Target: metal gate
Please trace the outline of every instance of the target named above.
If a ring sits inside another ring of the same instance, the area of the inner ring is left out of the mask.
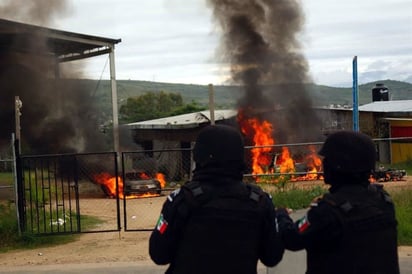
[[[108,153],[80,154],[43,155],[29,156],[16,156],[16,164],[18,201],[17,201],[20,231],[35,234],[47,234],[118,231],[121,229],[118,178],[117,153],[110,152]]]
[[[16,156],[17,191],[18,195],[17,204],[21,231],[39,235],[121,231],[123,226],[124,231],[150,231],[154,227],[160,212],[161,207],[169,192],[189,179],[191,167],[191,149],[169,149],[168,150],[123,152],[120,159],[115,152],[99,153]],[[154,189],[149,189],[153,182],[162,182]],[[121,171],[117,168],[121,161]]]

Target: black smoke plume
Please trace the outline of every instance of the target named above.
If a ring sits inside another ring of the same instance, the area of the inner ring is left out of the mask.
[[[229,63],[231,68],[231,76],[233,83],[243,85],[245,93],[237,105],[246,118],[256,116],[269,121],[273,124],[277,141],[283,143],[307,141],[313,141],[319,138],[320,123],[312,108],[312,99],[306,90],[305,84],[311,82],[308,73],[308,64],[301,52],[298,36],[302,30],[304,22],[304,16],[298,0],[207,0],[213,11],[214,18],[222,31],[221,55],[225,61]]]
[[[80,78],[70,70],[69,66],[57,65],[57,58],[48,47],[44,36],[36,33],[13,35],[12,30],[7,37],[11,37],[8,43],[0,47],[0,145],[4,146],[10,143],[12,133],[16,132],[15,125],[15,96],[19,96],[23,104],[21,111],[21,144],[23,153],[43,154],[92,151],[97,151],[103,148],[102,134],[98,130],[97,111],[94,105],[93,92],[64,78],[66,74]],[[29,1],[21,0],[11,0],[0,3],[0,17],[9,20],[46,27],[53,23],[54,19],[66,13],[69,9],[66,1],[44,0]]]

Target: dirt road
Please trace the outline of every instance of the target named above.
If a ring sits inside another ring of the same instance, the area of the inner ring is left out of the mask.
[[[89,263],[130,262],[135,262],[150,263],[150,259],[148,253],[148,238],[151,232],[125,232],[120,232],[90,233],[80,235],[79,240],[66,244],[52,247],[48,247],[25,250],[18,250],[5,253],[0,253],[0,269],[10,266],[20,266],[47,265],[66,264]],[[161,206],[166,196],[155,198],[148,198],[145,201],[146,206],[152,208],[156,217],[160,211]],[[412,187],[412,177],[405,181],[385,183],[385,188],[390,188],[401,189],[407,187]],[[412,261],[412,247],[399,247],[399,253],[401,258],[410,258]]]

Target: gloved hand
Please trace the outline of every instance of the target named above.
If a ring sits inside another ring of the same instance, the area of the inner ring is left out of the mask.
[[[277,208],[276,211],[276,219],[279,230],[281,232],[294,224],[293,220],[289,215],[288,209],[286,208]]]
[[[289,216],[289,213],[290,215],[293,211],[293,210],[289,208],[285,208],[281,207],[276,209],[277,215],[280,215],[278,214],[282,215]]]

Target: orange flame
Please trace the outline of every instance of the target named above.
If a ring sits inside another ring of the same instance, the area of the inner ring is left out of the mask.
[[[289,150],[287,147],[282,147],[282,153],[280,159],[280,172],[283,173],[291,173],[295,172],[295,164],[293,159],[291,158]]]
[[[155,176],[156,179],[160,182],[162,190],[164,187],[165,189],[166,183],[166,182],[164,174],[160,173],[157,173]]]
[[[99,184],[104,186],[108,193],[107,194],[112,198],[117,197],[116,190],[116,177],[106,172],[98,174],[94,174],[94,181]],[[120,199],[145,198],[143,197],[154,197],[159,196],[159,194],[149,193],[140,194],[124,195],[124,186],[122,178],[119,176],[117,177],[118,187],[118,194]],[[156,178],[161,184],[161,188],[164,188],[166,183],[165,176],[161,173],[157,173]],[[146,174],[141,174],[142,179],[148,179],[151,177]]]
[[[257,118],[246,118],[243,111],[241,109],[238,115],[238,120],[242,133],[252,139],[254,148],[251,149],[252,175],[269,174],[277,171],[275,170],[268,170],[272,165],[271,161],[274,153],[274,147],[275,141],[272,136],[273,131],[273,127],[271,123],[265,120],[261,121]],[[306,175],[297,177],[295,178],[292,176],[291,180],[314,180],[323,179],[319,173],[321,170],[322,162],[316,151],[315,146],[311,145],[308,148],[310,152],[303,160],[307,168]],[[282,147],[282,152],[273,164],[279,168],[279,172],[283,174],[291,174],[296,172],[295,161],[292,157],[288,147]],[[259,182],[260,178],[256,178],[257,182]]]
[[[306,175],[295,178],[296,181],[317,180],[323,179],[323,177],[318,173],[322,171],[322,162],[321,158],[317,154],[315,146],[309,144],[308,148],[310,152],[306,157],[305,156],[304,162],[306,165],[307,169],[307,173]]]
[[[241,129],[244,134],[248,136],[253,136],[253,144],[256,148],[251,149],[252,157],[252,174],[262,174],[268,172],[262,168],[267,167],[271,164],[271,157],[270,152],[272,152],[272,147],[265,147],[274,144],[274,139],[271,137],[273,130],[271,123],[267,121],[260,121],[256,118],[242,119],[239,117],[241,124]]]

